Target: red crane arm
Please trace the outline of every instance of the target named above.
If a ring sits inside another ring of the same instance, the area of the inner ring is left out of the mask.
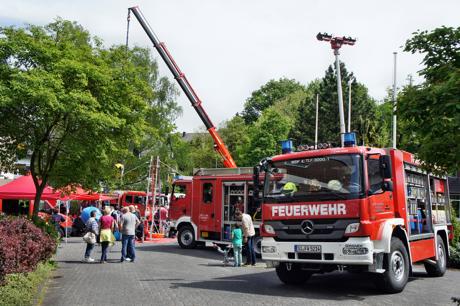
[[[163,42],[160,41],[151,28],[138,7],[136,6],[128,9],[128,14],[133,11],[133,13],[152,42],[154,46],[169,69],[185,94],[198,114],[214,141],[214,146],[216,150],[222,157],[224,166],[227,168],[237,168],[236,164],[212,122],[202,106],[202,102],[196,93],[183,72],[180,69]],[[129,21],[129,14],[128,16],[128,23]]]

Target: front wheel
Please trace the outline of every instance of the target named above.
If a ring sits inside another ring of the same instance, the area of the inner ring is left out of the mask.
[[[435,265],[428,263],[424,263],[425,269],[429,276],[436,277],[440,277],[444,275],[446,271],[447,255],[446,250],[444,244],[444,242],[440,236],[438,234],[437,239],[437,243],[436,247],[437,257],[436,263]]]
[[[261,250],[262,237],[258,236],[257,235],[254,239],[254,242],[253,249],[255,253],[258,258],[261,258],[262,255]]]
[[[177,239],[180,246],[185,249],[190,249],[195,248],[196,244],[196,242],[193,228],[189,225],[185,225],[181,227],[180,227],[178,231]]]
[[[306,271],[302,271],[300,264],[290,263],[280,263],[276,270],[277,275],[282,282],[288,285],[299,285],[304,283],[311,277],[311,273]]]
[[[408,255],[407,250],[402,241],[398,238],[392,236],[391,243],[391,249],[389,254],[385,254],[384,259],[384,266],[386,270],[382,275],[378,275],[377,283],[378,287],[388,293],[397,293],[402,291],[407,283],[409,275],[409,259]]]

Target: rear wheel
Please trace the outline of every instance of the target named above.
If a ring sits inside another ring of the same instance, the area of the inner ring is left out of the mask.
[[[391,249],[389,254],[385,254],[384,261],[384,266],[386,270],[382,275],[378,275],[377,282],[377,286],[381,289],[388,293],[397,293],[402,291],[407,283],[409,275],[409,259],[406,248],[403,243],[399,238],[392,237],[391,242]]]
[[[180,226],[177,237],[179,245],[183,248],[186,249],[190,249],[195,248],[196,244],[194,232],[193,228],[189,225],[185,225],[181,227]]]
[[[437,242],[436,249],[438,260],[437,258],[436,263],[435,265],[428,263],[424,263],[425,269],[429,276],[436,277],[440,277],[444,275],[446,271],[447,255],[443,240],[438,234],[437,238]]]
[[[300,264],[290,263],[280,263],[276,270],[277,275],[282,282],[289,285],[299,285],[304,283],[310,278],[312,274],[308,272],[302,270]]]

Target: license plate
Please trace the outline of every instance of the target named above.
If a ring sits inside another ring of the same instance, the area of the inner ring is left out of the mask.
[[[321,253],[321,245],[295,245],[295,252],[306,253]]]

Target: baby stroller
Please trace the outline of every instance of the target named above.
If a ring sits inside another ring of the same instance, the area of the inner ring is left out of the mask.
[[[233,247],[231,244],[223,246],[220,246],[214,243],[213,242],[213,246],[219,253],[223,254],[224,257],[222,262],[223,264],[223,266],[232,265],[234,265],[233,264],[234,258],[230,256],[230,252],[233,251]]]

